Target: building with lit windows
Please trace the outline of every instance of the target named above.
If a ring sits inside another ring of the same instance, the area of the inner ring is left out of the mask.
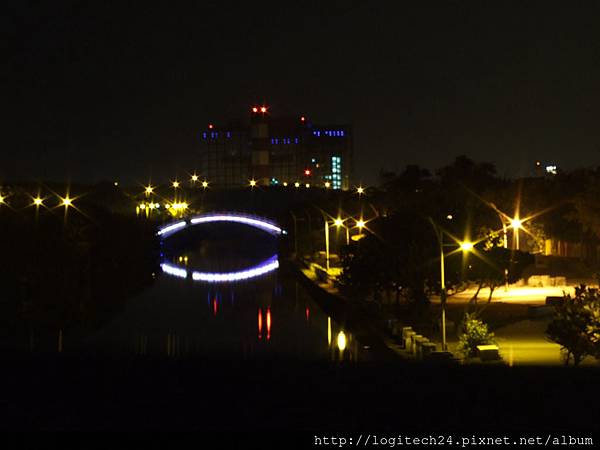
[[[201,132],[200,169],[202,174],[214,187],[234,188],[249,184],[249,180],[256,180],[257,185],[292,185],[297,182],[306,185],[336,189],[347,189],[351,187],[353,155],[353,142],[352,127],[348,125],[317,125],[304,116],[274,118],[266,106],[252,106],[247,121],[231,121],[224,125],[210,124]]]

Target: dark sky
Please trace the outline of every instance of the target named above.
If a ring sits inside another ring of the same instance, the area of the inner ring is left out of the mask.
[[[2,76],[4,108],[10,118],[4,122],[0,179],[27,178],[144,181],[150,176],[159,181],[195,169],[199,131],[208,123],[245,115],[251,103],[265,99],[274,115],[302,114],[317,122],[354,124],[356,169],[363,182],[375,183],[380,169],[400,169],[409,162],[436,169],[460,154],[496,163],[500,174],[514,176],[527,173],[536,158],[566,169],[599,164],[600,153],[600,17],[594,3],[564,2],[561,10],[551,2],[409,2],[279,2],[276,6],[261,2],[198,2],[191,8],[142,1],[126,7],[119,2],[52,2],[31,6],[16,0],[3,19],[8,39],[7,67]]]

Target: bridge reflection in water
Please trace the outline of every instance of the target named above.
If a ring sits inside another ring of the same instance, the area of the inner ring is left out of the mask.
[[[248,256],[241,257],[245,267],[239,268],[240,260],[227,261],[237,270],[212,270],[211,262],[197,255],[198,249],[193,246],[173,254],[166,254],[162,266],[163,276],[159,276],[153,287],[132,301],[121,315],[95,337],[91,344],[99,351],[177,358],[187,357],[229,360],[243,359],[294,360],[359,360],[366,356],[356,339],[322,311],[296,279],[294,274],[279,270],[279,261],[276,254],[267,258],[256,256],[257,262],[248,265]],[[273,236],[282,235],[284,230],[266,229],[236,220],[227,220],[228,226],[223,225],[221,220],[204,220],[193,225],[203,223],[202,229],[193,227],[189,221],[162,234],[163,238],[184,230],[188,233],[210,236],[210,242],[201,242],[205,246],[216,245],[219,239],[237,249],[264,238],[266,231]],[[193,261],[203,264],[203,268],[194,267]],[[224,261],[220,261],[216,266],[222,267]]]

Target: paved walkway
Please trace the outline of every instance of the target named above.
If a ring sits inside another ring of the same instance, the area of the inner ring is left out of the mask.
[[[522,286],[524,287],[510,286],[507,292],[504,287],[500,287],[495,290],[492,297],[492,302],[503,302],[508,303],[538,305],[545,304],[546,297],[551,296],[557,296],[561,297],[565,294],[574,295],[574,286],[568,286],[544,287],[543,288]],[[477,289],[471,288],[454,295],[449,296],[448,300],[454,303],[465,303],[469,301]],[[480,291],[477,298],[482,302],[486,302],[489,295],[489,288],[485,288]],[[430,301],[439,303],[439,297],[433,295]]]

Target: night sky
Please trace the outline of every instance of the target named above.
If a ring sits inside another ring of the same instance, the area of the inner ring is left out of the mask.
[[[500,174],[513,177],[530,173],[536,159],[568,169],[600,163],[600,31],[598,9],[564,1],[562,9],[551,9],[550,2],[437,2],[280,2],[275,6],[261,2],[198,2],[191,8],[142,2],[125,7],[119,2],[48,2],[33,7],[15,0],[3,19],[9,48],[2,76],[4,107],[9,117],[4,123],[0,180],[33,179],[85,181],[114,180],[146,182],[150,176],[158,182],[193,171],[197,165],[199,132],[209,123],[246,115],[251,103],[266,101],[273,115],[305,115],[315,122],[354,124],[357,182],[377,183],[379,169],[398,170],[411,162],[435,169],[461,154],[496,163]]]

